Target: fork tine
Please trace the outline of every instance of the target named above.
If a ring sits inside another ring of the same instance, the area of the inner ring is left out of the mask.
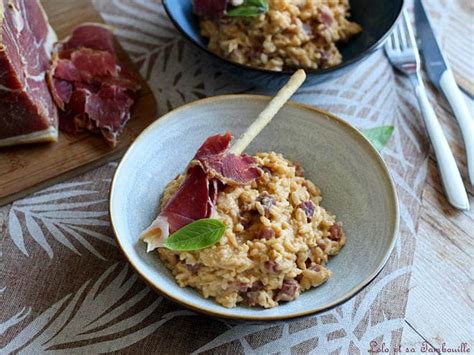
[[[388,39],[387,42],[386,46],[391,50],[393,50],[394,49],[393,44],[393,38],[392,40],[393,34],[391,34]]]
[[[404,9],[403,14],[403,15],[399,22],[400,32],[399,30],[400,36],[401,48],[403,49],[411,47],[410,42],[408,36],[408,32],[407,19],[405,10]]]
[[[386,54],[391,64],[403,73],[409,76],[418,73],[420,65],[420,60],[418,51],[413,32],[406,10],[404,9],[402,14],[402,18],[399,19],[386,45]]]
[[[393,47],[394,49],[399,51],[400,49],[400,42],[399,38],[400,34],[399,35],[400,29],[400,27],[399,22],[393,32],[391,37],[393,37]]]
[[[403,14],[403,22],[405,35],[405,39],[408,48],[415,47],[416,47],[416,44],[414,35],[407,12],[404,9]]]

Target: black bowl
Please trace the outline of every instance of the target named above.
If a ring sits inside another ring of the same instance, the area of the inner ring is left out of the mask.
[[[391,32],[402,11],[404,0],[350,0],[351,8],[351,19],[362,26],[362,32],[353,38],[347,43],[338,46],[343,58],[342,64],[327,69],[313,70],[307,70],[307,76],[306,85],[316,84],[340,76],[353,69],[384,44],[385,40]],[[250,81],[260,86],[274,87],[283,85],[295,71],[283,71],[279,72],[251,67],[232,62],[213,53],[207,49],[207,40],[200,36],[198,17],[193,13],[191,0],[163,0],[165,10],[175,26],[188,40],[215,59],[216,63],[223,69],[241,80]]]

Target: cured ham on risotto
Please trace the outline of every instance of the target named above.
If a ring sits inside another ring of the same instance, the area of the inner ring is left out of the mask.
[[[215,207],[216,200],[219,189],[224,184],[236,185],[251,182],[261,175],[261,171],[257,166],[254,159],[245,154],[238,156],[227,152],[232,138],[230,131],[223,135],[210,136],[199,149],[188,167],[182,183],[179,188],[166,204],[157,218],[148,229],[143,232],[141,237],[148,245],[147,252],[163,246],[164,240],[172,233],[194,221],[211,216]]]

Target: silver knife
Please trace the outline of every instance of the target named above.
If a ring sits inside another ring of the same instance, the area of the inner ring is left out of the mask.
[[[426,67],[428,75],[431,81],[438,90],[442,91],[449,103],[458,122],[463,138],[465,147],[469,181],[472,187],[474,184],[474,120],[471,116],[462,94],[455,80],[447,61],[444,57],[435,36],[422,0],[415,0],[415,22],[419,43]]]

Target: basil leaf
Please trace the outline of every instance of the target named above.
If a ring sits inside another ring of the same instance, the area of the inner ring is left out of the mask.
[[[234,7],[227,11],[226,15],[232,17],[255,17],[259,15],[268,11],[268,0],[244,0],[243,4],[238,6]]]
[[[374,146],[379,152],[386,146],[390,139],[394,130],[394,126],[381,126],[369,129],[361,129],[361,131],[365,136]]]
[[[187,251],[203,249],[213,245],[220,240],[226,228],[222,222],[216,219],[200,219],[185,226],[174,233],[165,240],[164,245],[168,249],[180,251]]]

